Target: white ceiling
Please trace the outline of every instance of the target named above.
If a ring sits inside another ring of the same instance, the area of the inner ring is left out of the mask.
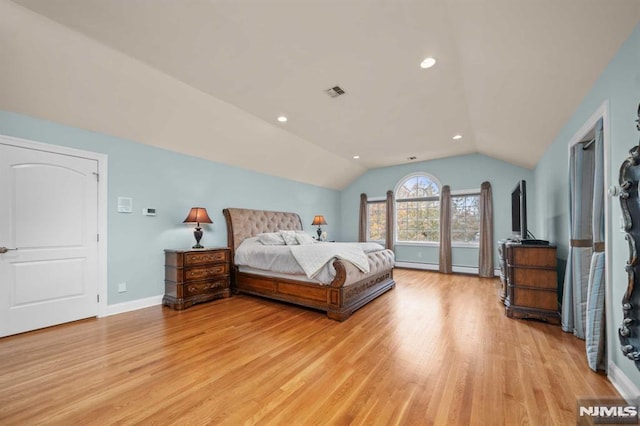
[[[417,156],[417,161],[471,153],[481,153],[532,169],[640,19],[640,0],[359,0],[162,0],[13,0],[26,7],[159,70],[168,75],[286,131],[362,169],[406,163],[409,156]],[[347,94],[332,99],[323,91],[339,83]],[[425,56],[434,56],[438,62],[434,68],[425,71],[418,66]],[[288,123],[277,123],[277,115],[288,115]],[[451,140],[456,133],[464,137],[458,142]]]

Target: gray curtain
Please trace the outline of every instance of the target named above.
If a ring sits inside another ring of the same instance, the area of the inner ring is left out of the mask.
[[[605,224],[604,217],[604,158],[603,135],[603,124],[601,118],[596,126],[595,141],[593,145],[594,155],[594,173],[592,219],[593,252],[591,262],[588,283],[585,339],[588,364],[595,371],[599,369],[606,370],[606,358],[605,349],[606,345],[605,324],[605,274],[604,229]]]
[[[581,339],[585,338],[586,309],[590,267],[593,247],[592,232],[593,187],[594,179],[594,149],[584,150],[582,144],[576,144],[571,148],[570,157],[570,180],[569,184],[570,194],[569,216],[570,222],[570,244],[565,275],[562,305],[562,329],[567,332],[571,332]]]
[[[494,233],[493,228],[493,209],[491,183],[484,181],[481,185],[479,212],[480,210],[479,263],[479,277],[494,277],[494,254],[493,237]]]
[[[358,242],[366,242],[367,234],[367,195],[363,192],[360,196],[359,222]]]
[[[439,271],[443,273],[451,273],[452,271],[451,231],[451,200],[450,187],[447,185],[443,185],[440,197],[440,237],[439,260]]]
[[[389,190],[386,194],[386,241],[385,248],[393,250],[394,234],[394,196],[393,191]]]

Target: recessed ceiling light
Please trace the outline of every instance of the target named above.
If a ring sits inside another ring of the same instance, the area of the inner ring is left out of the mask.
[[[353,159],[358,159],[361,157],[359,155],[355,155],[354,154]]]
[[[432,57],[427,57],[420,63],[421,68],[425,69],[430,68],[434,66],[436,62],[436,59]]]
[[[452,137],[454,138],[451,139],[455,140],[459,140],[462,139],[462,135],[458,134]]]
[[[277,119],[280,122],[287,122],[288,120],[286,116],[278,116]]]

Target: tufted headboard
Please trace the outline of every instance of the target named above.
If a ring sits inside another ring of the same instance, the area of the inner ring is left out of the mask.
[[[280,230],[302,230],[302,221],[297,213],[271,211],[234,208],[228,208],[223,210],[227,225],[228,245],[234,253],[240,244],[247,238],[252,237],[265,232],[276,232]]]

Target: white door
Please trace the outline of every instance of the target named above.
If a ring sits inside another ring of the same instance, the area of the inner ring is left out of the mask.
[[[98,292],[97,260],[98,256],[98,208],[97,160],[8,145],[0,143],[0,337],[94,316],[98,313]]]

